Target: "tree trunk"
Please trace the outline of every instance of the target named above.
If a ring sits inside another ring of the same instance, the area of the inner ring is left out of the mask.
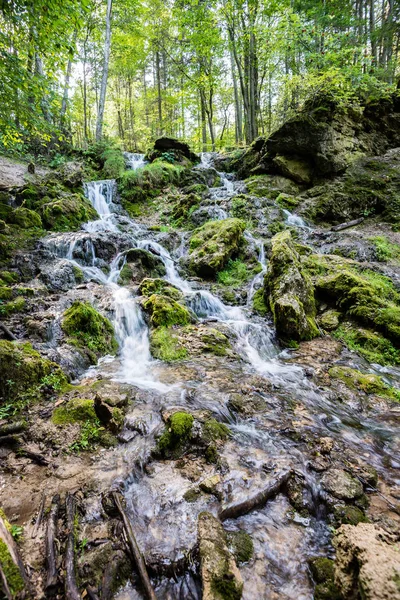
[[[68,104],[69,88],[70,81],[72,69],[72,58],[70,57],[68,61],[65,80],[63,97],[62,102],[60,117],[60,123],[61,127],[63,126]],[[75,48],[77,34],[77,29],[74,32],[72,43]]]
[[[235,139],[237,144],[240,144],[242,141],[243,128],[242,119],[242,109],[239,96],[236,75],[235,64],[232,49],[230,49],[230,54],[231,68],[233,84],[234,95],[235,111]]]
[[[111,29],[112,7],[112,0],[107,0],[106,27],[106,32],[104,48],[103,70],[102,77],[99,100],[99,107],[96,126],[96,141],[100,141],[102,137],[103,121],[105,105],[107,85],[108,78],[109,62],[111,42]]]
[[[161,75],[160,54],[157,49],[155,59],[156,57],[156,69],[157,91],[157,95],[158,115],[159,125],[158,129],[159,135],[163,135],[163,127],[162,106],[162,102],[161,79]]]
[[[207,151],[207,135],[206,114],[206,109],[205,104],[204,97],[201,91],[200,92],[201,114],[201,119],[202,141],[202,151],[205,152]]]

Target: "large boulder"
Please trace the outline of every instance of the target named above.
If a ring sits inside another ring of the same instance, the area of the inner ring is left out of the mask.
[[[229,259],[237,255],[244,242],[243,233],[245,229],[244,222],[236,218],[229,218],[218,221],[210,221],[194,231],[190,241],[190,270],[194,273],[205,278],[214,278],[218,272],[224,268]]]
[[[58,365],[44,358],[28,343],[19,343],[0,340],[0,403],[13,401],[16,405],[21,396],[26,404],[28,399],[40,394],[43,386],[50,384],[58,389],[67,383],[65,375]]]
[[[164,276],[166,273],[165,265],[160,257],[144,249],[138,248],[132,248],[126,254],[126,262],[120,273],[119,284],[126,285],[133,282],[139,283],[144,277],[156,278]]]
[[[303,270],[300,260],[300,256],[296,250],[290,232],[286,230],[275,235],[272,241],[272,249],[268,271],[264,283],[264,295],[272,311],[278,336],[287,341],[295,341],[311,339],[319,334],[315,321],[316,311],[313,286],[310,276]]]
[[[336,549],[336,558],[335,581],[341,593],[343,598],[370,600],[400,600],[400,554],[398,546],[388,534],[374,525],[360,522],[357,526],[349,525],[342,525],[337,531],[334,537],[333,542]]]
[[[198,536],[201,574],[203,590],[202,600],[220,600],[224,598],[228,598],[232,600],[240,600],[242,595],[243,583],[240,573],[233,556],[228,549],[226,533],[221,524],[213,515],[207,512],[203,512],[199,514],[198,525]]]
[[[311,179],[340,174],[358,157],[384,154],[388,149],[400,146],[400,99],[395,93],[391,98],[378,101],[365,106],[343,108],[331,98],[322,95],[314,98],[306,103],[302,111],[285,123],[267,139],[259,137],[238,161],[237,167],[241,176],[258,173],[279,173],[301,183],[309,183]]]
[[[158,158],[162,158],[173,159],[172,162],[182,162],[182,159],[186,159],[192,163],[196,163],[200,162],[200,157],[192,152],[188,144],[175,138],[163,136],[155,141],[153,150],[146,157],[151,163]]]

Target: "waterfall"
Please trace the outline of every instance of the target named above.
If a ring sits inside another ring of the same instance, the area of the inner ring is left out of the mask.
[[[145,166],[146,162],[144,159],[145,154],[136,153],[124,152],[124,156],[126,160],[126,166],[132,170],[136,170]]]

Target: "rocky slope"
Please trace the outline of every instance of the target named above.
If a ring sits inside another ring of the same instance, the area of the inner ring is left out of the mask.
[[[295,157],[285,155],[293,123],[239,157],[203,156],[201,164],[186,145],[163,139],[147,157],[153,162],[136,171],[121,168],[122,154],[90,155],[82,165],[72,164],[6,188],[0,199],[1,299],[0,380],[0,458],[3,470],[0,497],[4,520],[29,571],[32,595],[57,594],[60,598],[83,592],[94,598],[151,597],[151,585],[157,598],[386,598],[398,598],[400,563],[396,548],[400,535],[398,464],[399,447],[398,424],[400,393],[400,242],[397,223],[398,150],[386,150],[397,143],[395,102],[378,112],[347,116],[342,126],[334,107],[315,108],[309,121],[299,116]],[[26,584],[23,574],[17,573],[0,528],[0,562],[16,598]],[[131,524],[150,579],[135,565],[124,539],[118,497]],[[352,227],[334,232],[332,225],[361,215],[364,220]],[[248,180],[227,176],[222,165],[234,165]],[[336,157],[332,172],[337,178],[326,180],[325,157]],[[314,140],[316,156],[305,154],[301,139]],[[357,144],[349,148],[343,137],[353,137],[357,121]],[[359,157],[360,147],[365,153],[381,155],[372,159]],[[356,157],[347,168],[343,155]],[[83,181],[99,180],[83,189]]]

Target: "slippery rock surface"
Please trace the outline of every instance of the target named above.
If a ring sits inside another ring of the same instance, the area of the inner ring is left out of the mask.
[[[237,218],[231,218],[218,221],[210,221],[195,231],[190,241],[190,269],[196,274],[202,277],[209,278],[213,278],[218,271],[222,270],[230,258],[237,254],[244,241],[243,234],[245,228],[245,224]]]
[[[228,550],[226,534],[220,522],[210,513],[204,512],[199,515],[198,526],[198,533],[201,573],[203,592],[202,596],[203,600],[220,600],[224,598],[229,598],[232,600],[239,600],[242,594],[243,582],[239,571],[236,565],[234,558]]]
[[[295,248],[290,234],[287,230],[278,234],[273,238],[269,269],[265,281],[265,294],[269,301],[278,335],[289,340],[299,340],[310,339],[319,334],[314,320],[315,312],[315,305],[313,287],[310,277],[301,268],[300,257]]]
[[[400,600],[400,554],[398,546],[384,531],[371,524],[360,523],[355,527],[351,525],[342,525],[336,533],[334,539],[334,545],[336,549],[336,559],[335,580],[344,598],[361,598],[367,600]]]
[[[363,494],[363,487],[361,483],[345,471],[338,469],[329,469],[323,476],[321,482],[323,487],[334,496],[339,499],[346,500],[353,500],[359,497]]]

